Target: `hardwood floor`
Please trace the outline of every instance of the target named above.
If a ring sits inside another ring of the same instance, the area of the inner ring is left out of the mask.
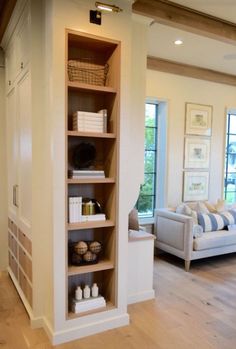
[[[133,305],[128,308],[131,318],[131,325],[54,347],[60,349],[166,349],[236,349],[236,254],[227,255],[193,262],[189,274],[184,271],[183,261],[169,255],[164,254],[155,259],[154,276],[154,283],[157,299]],[[0,277],[0,348],[7,349],[47,349],[52,348],[43,329],[30,330],[28,317],[7,274],[1,272]]]

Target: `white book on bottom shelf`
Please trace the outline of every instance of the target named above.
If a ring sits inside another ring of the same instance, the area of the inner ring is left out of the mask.
[[[106,306],[106,302],[103,296],[99,296],[95,298],[83,299],[78,301],[75,299],[72,300],[72,311],[75,313],[80,313],[93,310],[95,309],[102,308]]]

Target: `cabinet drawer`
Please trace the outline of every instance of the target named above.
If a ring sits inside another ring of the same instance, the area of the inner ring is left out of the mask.
[[[30,259],[20,246],[19,247],[19,263],[21,267],[29,279],[31,282],[32,280],[32,263]]]
[[[8,227],[11,232],[17,237],[17,227],[13,220],[12,221],[9,217],[8,219]]]
[[[10,233],[8,233],[8,244],[9,248],[15,257],[17,260],[18,258],[18,245],[16,240],[12,234]]]
[[[9,251],[9,266],[17,280],[18,280],[18,265],[15,259],[11,253]]]
[[[27,279],[21,270],[19,268],[19,283],[22,290],[31,307],[32,307],[32,290],[31,286],[28,281]]]
[[[32,255],[32,244],[30,239],[19,229],[18,230],[18,239],[21,244],[30,255]]]

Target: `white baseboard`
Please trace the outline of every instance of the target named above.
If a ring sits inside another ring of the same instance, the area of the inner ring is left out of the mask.
[[[38,317],[36,318],[31,318],[31,328],[34,329],[39,328],[43,328],[48,336],[50,341],[52,342],[53,338],[53,331],[50,324],[49,324],[48,320],[44,317]]]
[[[120,327],[124,326],[129,325],[129,315],[127,313],[111,318],[106,319],[108,320],[98,321],[85,325],[81,327],[74,327],[69,329],[56,332],[49,334],[46,328],[45,330],[48,334],[50,338],[53,345],[57,345],[63,343],[75,340],[84,337],[92,335],[109,330]]]
[[[128,296],[128,304],[131,304],[140,302],[148,300],[155,298],[155,293],[153,289],[152,290],[144,291],[142,292],[129,295]]]

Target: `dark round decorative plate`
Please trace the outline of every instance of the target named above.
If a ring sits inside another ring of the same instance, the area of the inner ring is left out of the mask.
[[[81,142],[78,146],[75,147],[73,151],[73,155],[72,159],[73,163],[75,169],[87,169],[92,166],[93,166],[95,161],[96,155],[96,150],[94,145],[90,143]]]

